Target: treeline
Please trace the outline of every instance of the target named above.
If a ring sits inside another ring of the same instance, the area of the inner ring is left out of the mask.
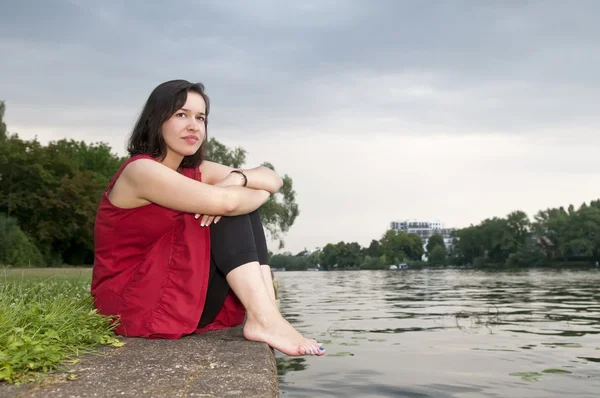
[[[573,206],[547,209],[538,212],[531,221],[523,211],[512,212],[505,218],[497,218],[487,219],[478,225],[458,230],[454,239],[453,261],[462,264],[472,264],[478,266],[506,265],[515,266],[542,266],[552,264],[596,264],[600,259],[600,200],[594,200],[588,204],[584,203],[577,209]]]
[[[418,236],[400,231],[387,230],[379,240],[372,240],[368,247],[362,247],[358,242],[339,242],[335,244],[329,243],[319,250],[309,252],[305,250],[295,255],[288,253],[271,255],[270,264],[273,268],[284,268],[288,270],[305,270],[313,268],[324,270],[349,269],[387,269],[393,264],[408,263],[414,265],[421,262],[424,254],[428,254],[430,263],[444,263],[446,256],[446,251],[443,239],[440,235],[435,235],[428,240],[427,248],[423,247],[422,239]]]
[[[5,110],[4,103],[0,101],[0,265],[23,266],[90,265],[94,260],[93,229],[98,204],[107,185],[125,159],[112,153],[110,147],[103,143],[89,143],[63,139],[43,145],[35,139],[23,140],[16,134],[9,134],[3,119]],[[285,174],[283,187],[278,195],[273,195],[262,209],[264,223],[272,238],[280,239],[294,222],[299,212],[296,202],[291,178]],[[220,163],[238,167],[244,165],[246,152],[241,148],[230,149],[211,137],[206,157]]]
[[[418,236],[396,231],[388,230],[380,240],[372,240],[367,248],[355,243],[340,242],[336,244],[329,243],[320,250],[310,252],[303,251],[295,255],[288,253],[272,255],[271,262],[272,267],[290,270],[304,270],[317,267],[322,270],[345,269],[389,269],[390,265],[406,262],[410,265],[424,266],[423,258],[431,266],[463,266],[486,267],[503,266],[520,267],[558,265],[590,265],[600,263],[600,200],[595,200],[576,209],[571,205],[566,210],[562,207],[539,211],[532,220],[522,211],[515,211],[502,218],[496,217],[484,220],[479,224],[456,230],[452,237],[452,244],[447,248],[441,235],[430,236],[426,248]]]
[[[0,138],[0,264],[19,266],[49,266],[63,264],[81,265],[93,263],[93,228],[97,207],[103,191],[123,160],[112,153],[106,144],[88,144],[71,140],[62,140],[43,145],[36,140],[22,140],[16,135]]]

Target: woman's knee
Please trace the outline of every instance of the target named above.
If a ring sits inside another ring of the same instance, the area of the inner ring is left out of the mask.
[[[251,222],[248,215],[242,215],[238,216],[224,217],[215,225],[211,226],[211,255],[218,269],[226,276],[232,269],[249,262],[259,262],[258,253]]]

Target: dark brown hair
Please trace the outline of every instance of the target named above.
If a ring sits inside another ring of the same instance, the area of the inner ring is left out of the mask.
[[[160,160],[164,159],[167,153],[167,148],[161,132],[162,125],[178,110],[186,104],[188,92],[194,92],[202,96],[206,105],[205,127],[207,128],[210,105],[209,97],[205,94],[205,89],[203,83],[192,83],[185,80],[171,80],[158,85],[151,93],[132,131],[127,148],[130,156],[146,154]],[[184,168],[194,168],[199,166],[205,157],[205,149],[207,141],[206,136],[199,149],[195,154],[184,157],[180,166]]]

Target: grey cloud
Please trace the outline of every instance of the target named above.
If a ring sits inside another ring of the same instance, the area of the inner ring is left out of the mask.
[[[385,131],[404,126],[418,133],[446,131],[468,133],[517,131],[530,134],[550,125],[596,125],[600,119],[592,104],[600,102],[596,72],[600,66],[600,52],[596,44],[600,31],[593,19],[600,10],[600,4],[588,0],[569,4],[560,1],[444,2],[375,1],[371,2],[326,1],[296,2],[261,1],[253,2],[160,2],[74,1],[56,2],[13,2],[0,16],[0,44],[8,61],[0,64],[0,95],[9,102],[9,116],[17,121],[25,118],[24,108],[34,108],[41,114],[40,125],[79,126],[83,121],[56,108],[68,108],[91,115],[93,125],[123,125],[127,112],[136,113],[153,86],[164,80],[180,77],[204,81],[214,102],[213,125],[231,135],[285,130],[289,127],[315,129],[325,120],[360,117],[365,126],[370,119],[385,118],[392,121]]]

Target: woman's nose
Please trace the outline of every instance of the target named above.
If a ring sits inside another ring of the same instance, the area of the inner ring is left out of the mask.
[[[194,118],[192,118],[190,123],[189,124],[188,128],[191,130],[198,131],[200,130],[200,123],[203,123]]]

